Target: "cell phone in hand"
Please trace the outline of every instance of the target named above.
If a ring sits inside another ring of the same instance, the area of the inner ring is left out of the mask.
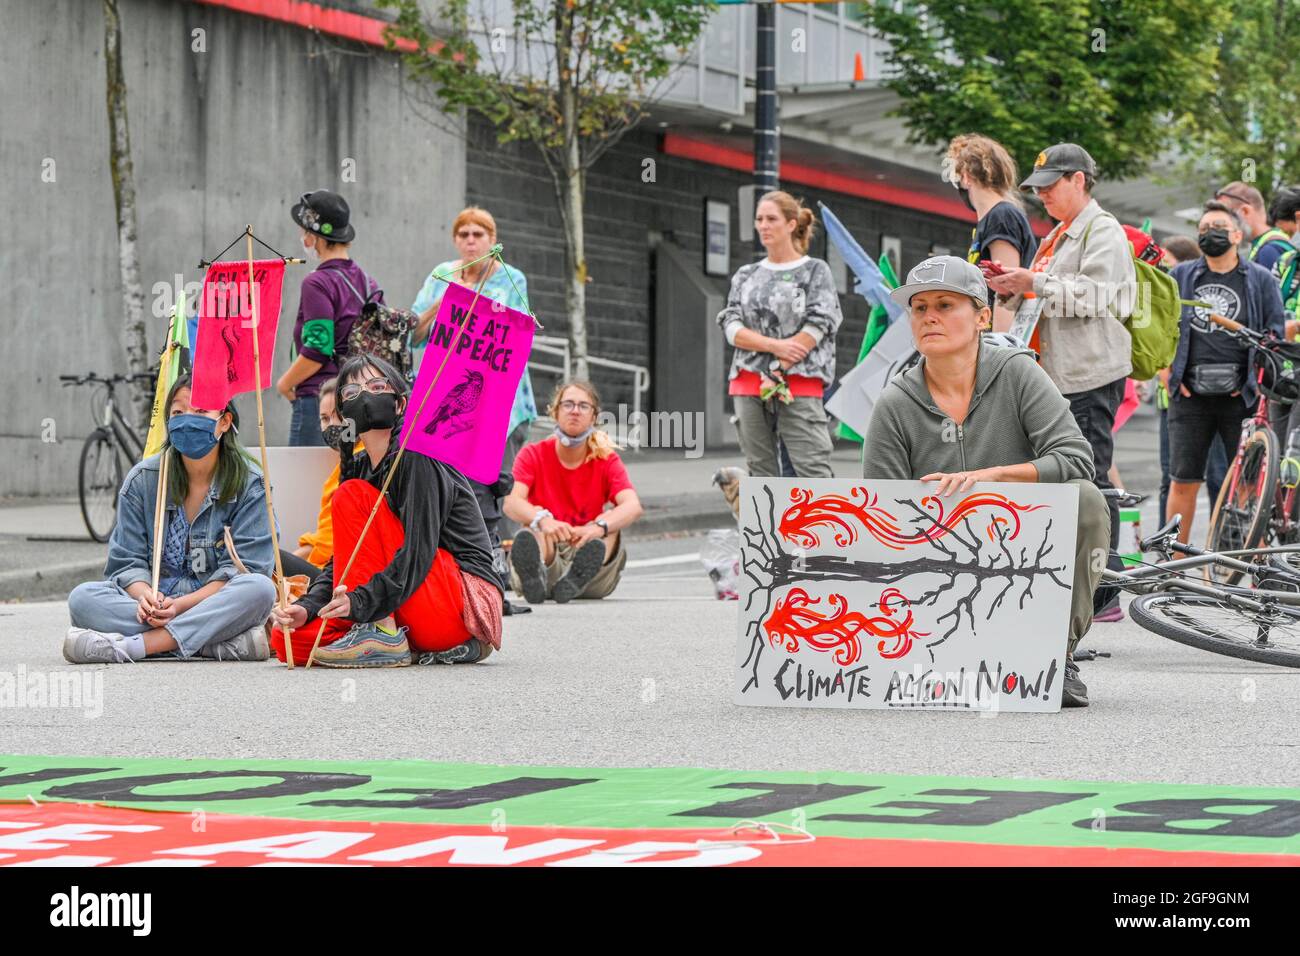
[[[979,261],[978,265],[986,278],[1005,274],[1006,270],[1002,264],[994,260],[983,259]]]

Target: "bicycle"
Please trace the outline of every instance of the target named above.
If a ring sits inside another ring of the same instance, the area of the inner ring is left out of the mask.
[[[98,542],[106,542],[113,528],[118,494],[127,471],[143,456],[144,440],[122,415],[116,397],[116,386],[139,380],[153,380],[154,376],[147,373],[135,375],[115,375],[104,378],[92,372],[85,375],[62,375],[58,377],[63,387],[87,385],[102,386],[103,403],[98,409],[92,403],[92,414],[97,426],[86,439],[81,452],[78,477],[79,498],[83,520],[92,539]],[[102,394],[97,388],[95,396]]]
[[[1279,341],[1269,333],[1258,333],[1230,319],[1212,314],[1209,319],[1257,354],[1259,399],[1254,415],[1244,420],[1238,445],[1211,515],[1206,547],[1209,552],[1233,552],[1275,543],[1286,545],[1300,543],[1300,495],[1295,487],[1283,486],[1280,481],[1281,448],[1269,422],[1269,399],[1291,402],[1297,396],[1284,394],[1281,389],[1295,390],[1296,380],[1286,362],[1300,363],[1300,344]],[[1217,583],[1235,585],[1244,572],[1210,565],[1206,575],[1222,574]]]
[[[1129,616],[1144,629],[1182,644],[1227,656],[1281,666],[1300,667],[1300,546],[1253,548],[1219,552],[1201,549],[1175,540],[1182,519],[1176,514],[1163,528],[1140,542],[1140,550],[1158,552],[1163,563],[1138,565],[1123,572],[1103,570],[1102,582],[1139,596],[1129,606]],[[1222,574],[1250,575],[1252,588],[1215,584],[1214,568]],[[1184,573],[1199,569],[1211,570],[1209,579]],[[1174,559],[1174,551],[1186,556]]]

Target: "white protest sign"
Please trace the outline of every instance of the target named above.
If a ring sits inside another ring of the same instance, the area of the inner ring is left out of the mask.
[[[327,447],[300,447],[268,446],[267,454],[273,492],[274,510],[279,528],[282,548],[291,551],[297,548],[299,537],[317,529],[323,486],[332,471],[339,463],[339,452]]]
[[[1004,711],[1055,711],[1060,709],[1072,591],[1078,491],[1069,484],[979,483],[966,492],[938,499],[933,482],[854,479],[744,478],[740,489],[741,572],[734,702],[741,704],[775,706]]]

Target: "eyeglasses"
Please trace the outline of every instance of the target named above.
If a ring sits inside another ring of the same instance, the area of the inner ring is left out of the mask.
[[[1235,227],[1228,223],[1220,222],[1209,222],[1201,224],[1198,228],[1198,235],[1204,235],[1211,230],[1219,230],[1231,232]]]
[[[595,406],[589,402],[583,401],[566,400],[559,403],[559,409],[566,412],[576,411],[575,410],[585,413],[593,411]]]
[[[343,386],[339,389],[340,401],[349,401],[361,395],[363,390],[372,394],[394,393],[394,387],[384,378],[376,377],[362,384],[354,383]]]
[[[481,238],[486,238],[488,234],[485,231],[479,230],[472,231],[468,230],[461,230],[456,234],[458,239]]]

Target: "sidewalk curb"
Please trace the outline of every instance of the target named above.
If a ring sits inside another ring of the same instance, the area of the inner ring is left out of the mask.
[[[70,562],[50,565],[40,568],[26,569],[0,573],[0,602],[43,600],[53,598],[64,598],[78,584],[102,578],[104,564],[102,560]]]

